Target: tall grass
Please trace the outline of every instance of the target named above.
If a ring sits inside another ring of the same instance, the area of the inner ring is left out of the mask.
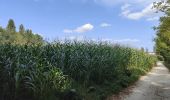
[[[4,44],[0,45],[0,99],[3,100],[67,100],[79,100],[81,98],[95,100],[103,99],[109,94],[107,93],[117,92],[128,85],[137,80],[139,76],[144,74],[151,69],[156,60],[155,57],[149,55],[141,51],[117,45],[112,45],[107,43],[81,42],[73,42],[67,41],[64,43],[57,42],[44,45],[18,45]]]

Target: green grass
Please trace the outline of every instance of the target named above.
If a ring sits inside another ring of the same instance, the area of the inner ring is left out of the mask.
[[[149,71],[156,62],[156,58],[145,53],[141,51],[122,46],[105,43],[85,42],[73,42],[67,41],[64,43],[57,42],[44,45],[18,45],[4,44],[0,45],[0,95],[0,99],[5,100],[83,100],[83,98],[86,100],[102,100],[113,93],[116,93],[126,87],[130,84],[134,82],[142,75]]]

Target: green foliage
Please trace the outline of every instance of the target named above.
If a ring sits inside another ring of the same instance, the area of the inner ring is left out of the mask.
[[[19,33],[24,34],[25,33],[25,29],[22,23],[19,27]]]
[[[157,55],[158,60],[160,61],[164,61],[164,57],[160,55]]]
[[[123,87],[124,88],[128,86],[139,78],[139,76],[144,74],[150,70],[156,61],[155,57],[149,55],[141,51],[117,45],[113,45],[105,43],[83,42],[77,42],[65,41],[65,43],[56,42],[44,45],[16,45],[6,44],[0,45],[0,83],[0,99],[11,100],[24,100],[24,98],[30,98],[30,100],[77,100],[81,100],[80,97],[86,100],[102,100],[111,93],[120,91]]]
[[[40,35],[36,34],[33,33],[32,30],[29,29],[25,30],[24,26],[21,24],[19,27],[19,32],[16,32],[16,27],[14,21],[11,19],[10,19],[6,28],[7,29],[2,29],[4,28],[0,27],[0,44],[10,43],[13,44],[17,44],[21,45],[26,44],[42,44],[44,43],[43,39]]]
[[[1,83],[0,84],[0,99],[3,100],[24,100],[27,98],[30,100],[55,100],[58,98],[54,96],[59,92],[62,92],[68,88],[70,83],[67,77],[62,73],[60,69],[59,69],[55,66],[53,66],[49,63],[44,61],[46,57],[42,58],[40,57],[45,54],[42,53],[44,52],[36,51],[37,50],[35,49],[40,50],[40,46],[34,46],[28,47],[27,45],[23,46],[11,45],[5,44],[7,45],[1,45],[0,48],[0,56],[1,54],[0,61],[0,79]]]
[[[25,29],[22,23],[19,27],[19,32],[16,32],[14,20],[10,19],[6,29],[0,28],[0,94],[0,100],[83,100],[81,99],[90,100],[102,100],[108,96],[109,94],[118,92],[122,89],[128,86],[132,83],[136,81],[139,77],[149,71],[156,62],[156,57],[147,54],[142,50],[137,50],[129,48],[102,42],[96,43],[92,41],[88,42],[66,41],[64,42],[44,43],[43,38],[37,34],[33,34],[32,29]],[[167,44],[160,42],[160,47],[168,48]],[[163,39],[159,38],[158,37],[157,41],[168,40],[166,34]]]
[[[168,2],[160,2],[155,5],[156,8],[158,8],[158,10],[163,11],[165,14],[166,15],[160,18],[160,22],[159,26],[155,28],[155,29],[157,33],[157,37],[155,38],[156,46],[156,53],[159,55],[163,56],[163,58],[167,64],[168,66],[170,63],[170,10],[169,3],[170,5],[170,0],[166,1]]]
[[[8,24],[6,28],[6,30],[10,33],[15,33],[16,31],[16,27],[14,21],[11,19],[9,19]]]

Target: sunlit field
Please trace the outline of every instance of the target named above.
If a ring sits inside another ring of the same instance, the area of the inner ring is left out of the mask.
[[[83,42],[75,42],[67,41],[64,43],[57,42],[53,43],[47,43],[43,45],[23,45],[1,44],[0,47],[0,82],[1,80],[0,87],[0,98],[3,100],[83,100],[83,98],[86,100],[102,100],[108,96],[112,93],[117,93],[123,88],[128,86],[139,78],[139,76],[143,75],[150,70],[155,63],[156,62],[156,58],[142,51],[133,49],[126,47],[111,44],[107,43]]]

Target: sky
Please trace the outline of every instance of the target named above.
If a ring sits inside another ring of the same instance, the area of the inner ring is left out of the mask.
[[[162,14],[158,13],[154,13],[157,11],[152,7],[154,2],[160,1],[158,0],[0,0],[0,26],[5,28],[9,19],[13,19],[18,29],[19,24],[24,24],[25,28],[32,29],[34,33],[42,35],[46,40],[65,39],[65,38],[70,39],[81,41],[85,39],[89,40],[98,41],[108,41],[112,43],[119,43],[123,45],[127,45],[131,47],[138,48],[144,47],[150,50],[148,51],[153,51],[155,32],[152,27],[159,25],[159,18]]]

